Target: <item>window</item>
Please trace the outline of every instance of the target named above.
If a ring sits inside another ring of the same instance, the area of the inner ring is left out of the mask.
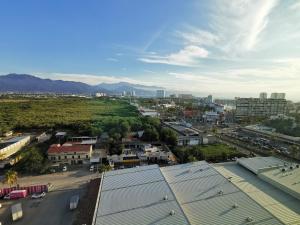
[[[58,156],[58,160],[61,160],[61,156]]]
[[[73,154],[72,159],[74,159],[74,155]]]
[[[67,156],[66,156],[63,158],[67,159]]]
[[[78,155],[78,159],[80,159],[80,155]]]
[[[90,158],[88,157],[90,156],[86,155],[86,159]]]

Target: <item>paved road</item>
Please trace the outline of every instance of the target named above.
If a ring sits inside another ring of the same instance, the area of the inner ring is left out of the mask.
[[[0,200],[0,202],[3,206],[0,210],[0,222],[4,225],[10,225],[14,224],[19,225],[72,225],[77,211],[70,211],[68,207],[71,196],[78,194],[82,197],[84,194],[86,186],[90,179],[99,177],[99,174],[80,169],[82,170],[79,170],[47,175],[27,177],[23,177],[19,179],[19,185],[26,185],[46,183],[52,183],[54,187],[52,191],[48,193],[44,199],[35,199],[35,200],[28,198],[20,200],[8,201]],[[13,223],[11,217],[10,206],[18,202],[22,202],[23,212],[23,218]]]

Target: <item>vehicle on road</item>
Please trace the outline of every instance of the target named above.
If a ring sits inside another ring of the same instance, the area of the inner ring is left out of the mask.
[[[23,214],[22,208],[22,204],[20,203],[16,204],[11,206],[12,220],[15,221],[21,218],[22,218]]]
[[[40,193],[34,193],[31,197],[32,199],[36,199],[43,198],[46,196],[46,193],[44,192]]]
[[[12,191],[8,194],[5,196],[4,197],[5,200],[12,200],[16,199],[23,198],[27,197],[27,190],[15,190],[13,191]]]
[[[95,168],[94,164],[93,166],[92,164],[90,167],[90,172],[93,172]]]
[[[79,195],[75,195],[71,197],[70,202],[70,210],[73,210],[77,208],[79,200]]]

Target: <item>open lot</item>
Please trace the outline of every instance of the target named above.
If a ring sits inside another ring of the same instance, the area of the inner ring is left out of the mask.
[[[68,207],[71,196],[78,194],[82,197],[86,191],[87,183],[92,179],[99,177],[99,173],[92,173],[86,170],[77,170],[73,171],[70,171],[63,173],[52,174],[39,176],[23,177],[19,179],[19,184],[23,186],[24,185],[40,184],[49,183],[53,184],[53,190],[48,193],[44,199],[31,199],[30,197],[20,200],[10,201],[0,200],[2,207],[0,210],[0,222],[4,225],[16,224],[17,225],[71,225],[75,219],[76,211],[70,211]],[[22,202],[23,212],[23,218],[13,223],[11,217],[10,206],[18,202]]]

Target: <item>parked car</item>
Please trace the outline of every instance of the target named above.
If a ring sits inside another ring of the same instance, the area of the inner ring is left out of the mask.
[[[92,164],[90,167],[90,172],[93,172],[95,168],[94,164],[93,166]]]
[[[46,196],[46,193],[44,192],[40,193],[34,193],[31,197],[32,199],[36,199],[43,198]]]
[[[67,171],[67,166],[63,166],[62,171],[65,172]]]
[[[79,195],[75,195],[71,197],[70,202],[70,210],[73,210],[77,208],[79,200]]]

